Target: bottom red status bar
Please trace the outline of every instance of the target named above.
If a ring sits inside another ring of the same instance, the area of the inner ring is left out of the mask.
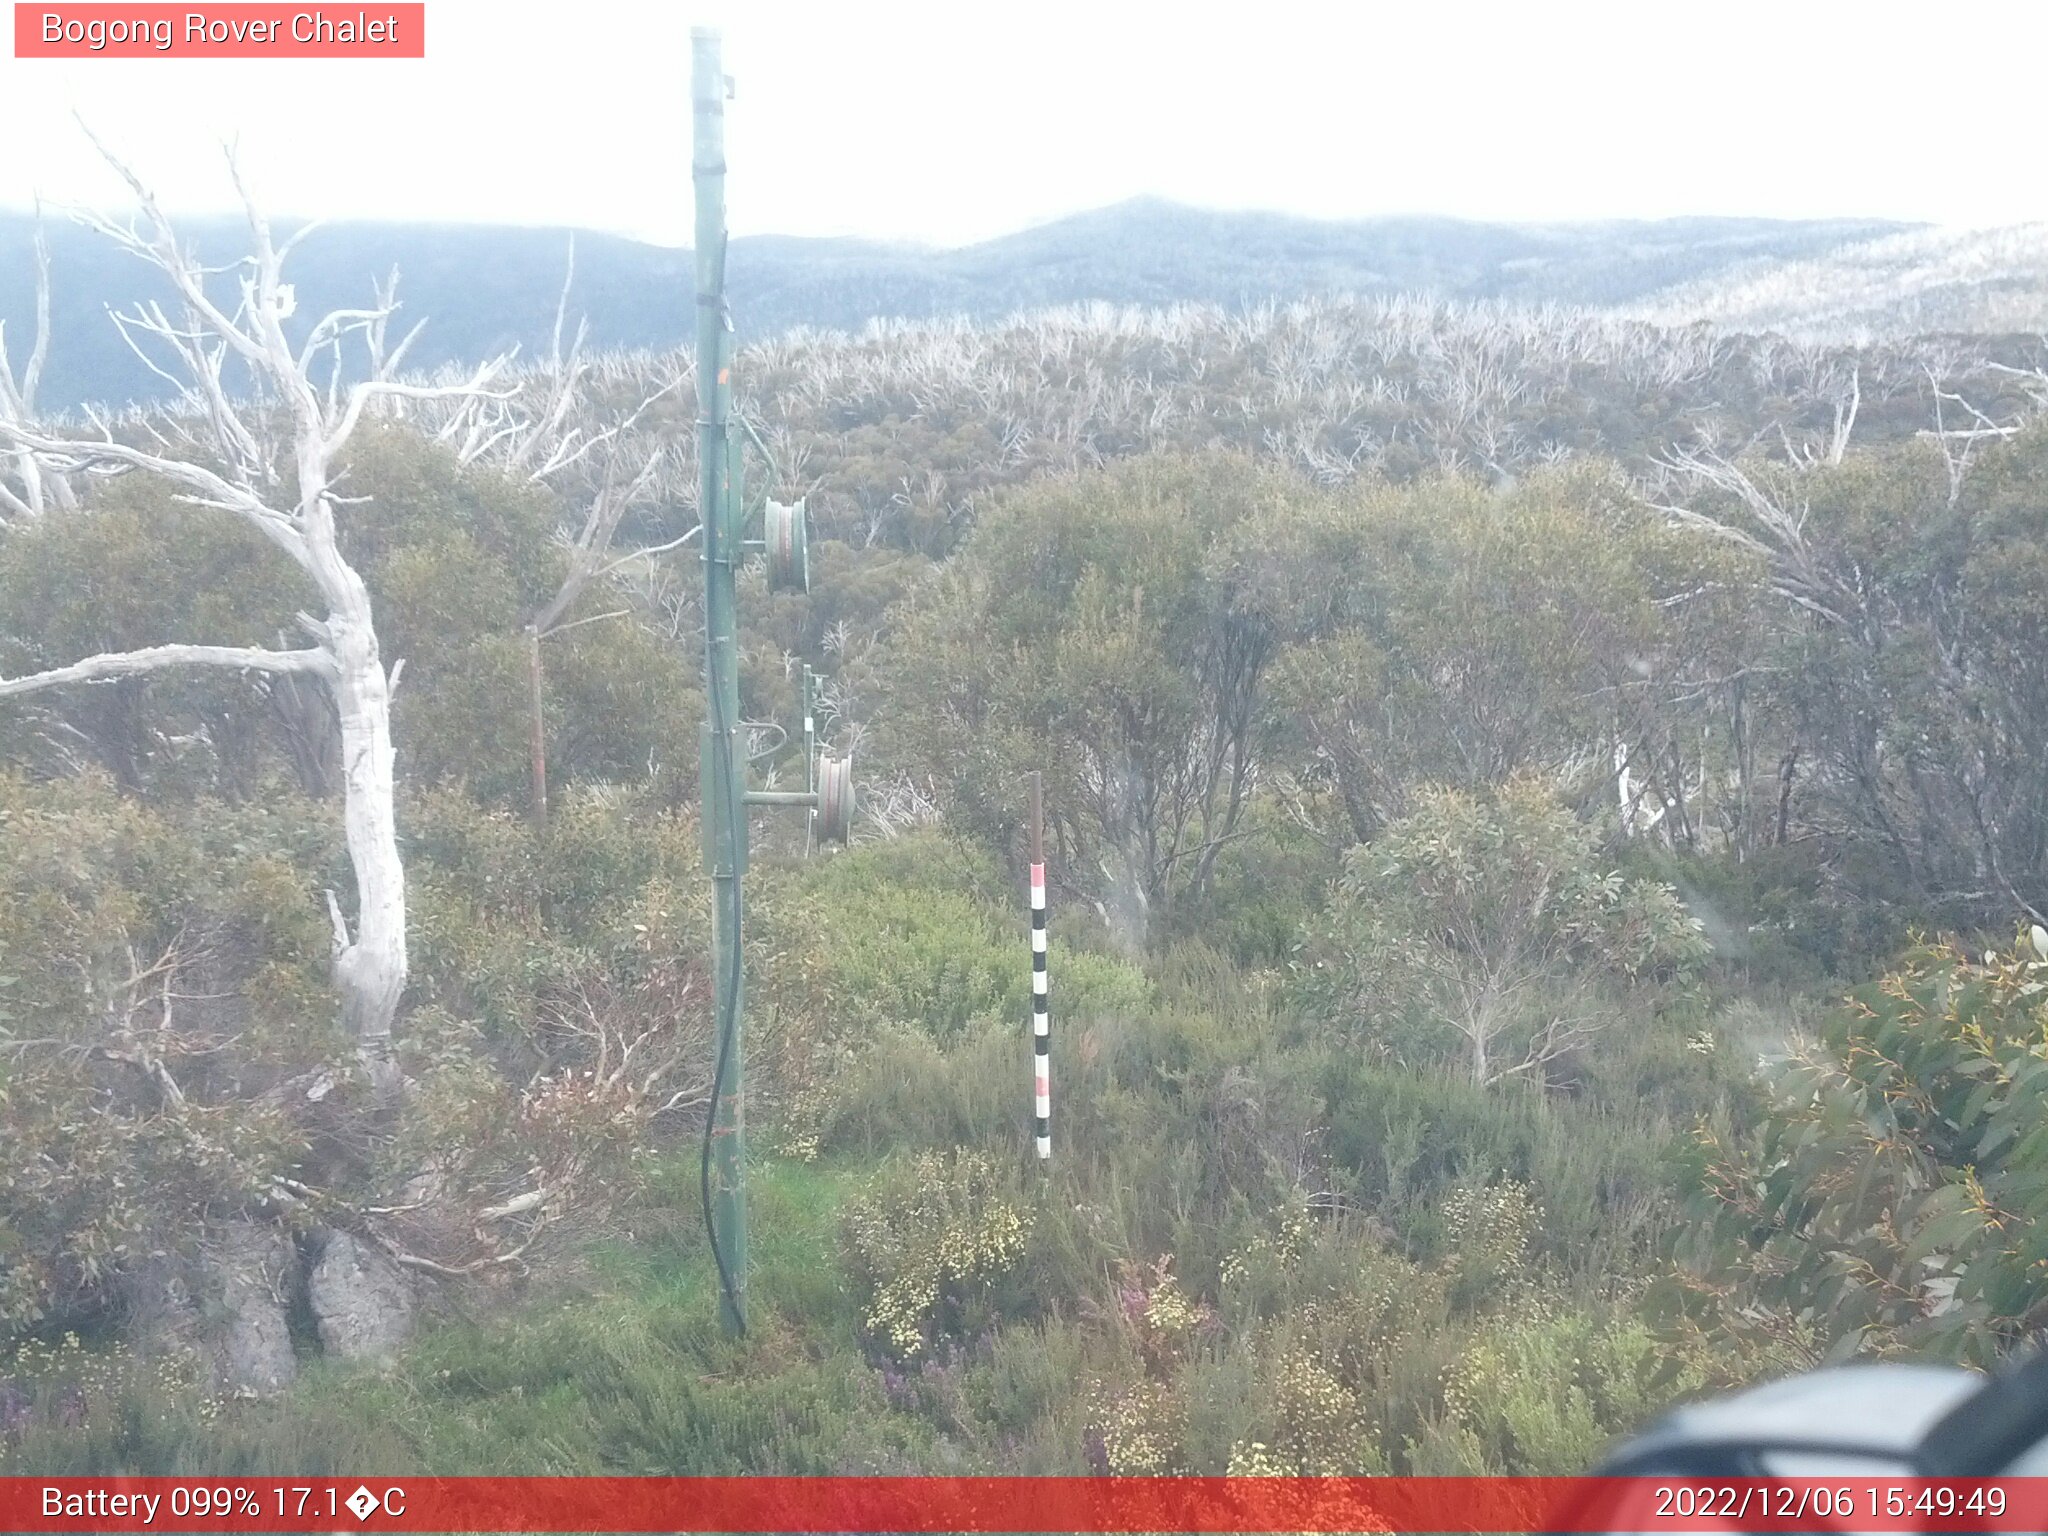
[[[1408,1478],[1081,1478],[865,1477],[411,1478],[368,1476],[348,1479],[0,1478],[0,1531],[187,1532],[411,1531],[430,1532],[1269,1532],[2048,1531],[2048,1478],[1954,1479]]]

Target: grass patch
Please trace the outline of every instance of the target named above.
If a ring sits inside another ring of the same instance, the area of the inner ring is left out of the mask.
[[[728,1340],[717,1325],[716,1281],[701,1230],[695,1159],[681,1156],[656,1178],[653,1197],[633,1214],[632,1236],[596,1249],[576,1291],[529,1299],[507,1314],[434,1326],[389,1370],[315,1363],[284,1399],[260,1404],[225,1403],[158,1391],[140,1366],[104,1383],[82,1424],[55,1432],[34,1428],[0,1454],[0,1470],[12,1474],[379,1474],[447,1475],[836,1473],[923,1465],[931,1430],[892,1406],[854,1343],[858,1311],[839,1262],[838,1210],[864,1170],[773,1161],[750,1170],[750,1336]]]

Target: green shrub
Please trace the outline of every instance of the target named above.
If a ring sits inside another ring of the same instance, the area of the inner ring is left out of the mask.
[[[1752,1352],[1796,1353],[1815,1337],[1833,1352],[1931,1353],[1987,1367],[2038,1332],[2048,1314],[2039,1279],[2048,1244],[2048,933],[2037,927],[2010,950],[1973,957],[1952,942],[1917,944],[1882,980],[1856,989],[1824,1023],[1818,1041],[1779,1064],[1769,1118],[1752,1135],[1703,1129],[1698,1147],[1696,1221],[1679,1231],[1677,1272],[1659,1292],[1674,1338],[1734,1341]]]
[[[995,1021],[1028,1027],[1031,972],[1027,918],[1021,892],[1006,892],[992,864],[936,833],[926,832],[861,847],[811,864],[789,878],[794,894],[785,919],[803,925],[807,943],[788,957],[792,972],[776,980],[777,1000],[857,1038],[889,1024],[905,1024],[944,1042],[957,1040],[976,1024]],[[1056,1009],[1063,1020],[1118,1013],[1139,1005],[1149,992],[1142,973],[1122,961],[1075,947],[1056,931],[1052,975]]]
[[[885,1175],[846,1212],[846,1233],[850,1259],[869,1296],[863,1324],[878,1345],[905,1361],[929,1351],[939,1338],[964,1338],[993,1322],[989,1302],[1025,1256],[1030,1213],[1003,1188],[988,1157],[958,1149],[949,1157],[925,1150]]]
[[[261,1091],[287,1075],[332,1061],[345,1047],[325,988],[326,940],[312,893],[330,847],[301,803],[235,807],[204,799],[175,809],[136,802],[96,775],[38,785],[0,774],[0,1142],[0,1330],[49,1320],[82,1322],[116,1299],[121,1275],[152,1252],[188,1252],[212,1219],[239,1211],[303,1154],[301,1135]]]
[[[1543,1079],[1566,1052],[1597,1049],[1593,1036],[1615,1016],[1598,1005],[1595,984],[1634,990],[1659,982],[1689,985],[1708,952],[1699,923],[1687,914],[1670,887],[1601,867],[1595,831],[1558,803],[1547,783],[1522,777],[1485,796],[1446,789],[1419,792],[1410,813],[1346,855],[1327,939],[1315,957],[1325,1005],[1366,1042],[1409,1060],[1458,1061],[1479,1087],[1520,1075]]]
[[[1624,1102],[1612,1105],[1548,1094],[1529,1085],[1480,1090],[1463,1081],[1336,1057],[1324,1069],[1323,1085],[1328,1123],[1327,1154],[1347,1177],[1348,1192],[1366,1209],[1377,1212],[1428,1258],[1448,1254],[1454,1245],[1445,1221],[1445,1205],[1458,1190],[1512,1180],[1525,1185],[1546,1214],[1536,1254],[1559,1273],[1588,1276],[1630,1271],[1647,1259],[1663,1228],[1677,1170],[1674,1158],[1684,1124],[1658,1118]]]
[[[1480,1460],[1461,1468],[1469,1474],[1574,1475],[1589,1469],[1616,1437],[1638,1429],[1676,1397],[1701,1385],[1696,1375],[1665,1370],[1666,1357],[1643,1321],[1632,1317],[1598,1316],[1529,1296],[1503,1312],[1467,1343],[1444,1383],[1445,1418],[1470,1434],[1464,1446],[1480,1448]]]

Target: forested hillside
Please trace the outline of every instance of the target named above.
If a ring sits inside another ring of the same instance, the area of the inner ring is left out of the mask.
[[[1916,230],[1873,237],[1799,259],[1746,261],[1662,291],[1629,308],[1643,317],[1666,321],[1705,318],[1734,329],[1775,331],[1801,339],[1845,340],[1874,334],[2035,332],[2048,329],[2048,226],[2033,224],[1985,230]]]
[[[1336,294],[1406,294],[1595,306],[1633,302],[1670,285],[1716,276],[1737,263],[1816,257],[1840,245],[1904,228],[1876,221],[1693,220],[1517,227],[1423,218],[1330,223],[1271,214],[1213,212],[1142,199],[956,250],[861,241],[760,236],[735,239],[729,261],[735,318],[747,338],[768,338],[797,328],[858,330],[871,320],[965,317],[991,321],[1021,310],[1080,303],[1242,305]],[[685,339],[690,254],[597,233],[498,226],[334,224],[310,236],[294,257],[294,282],[308,314],[360,302],[369,283],[398,268],[407,315],[432,317],[414,360],[419,367],[475,361],[514,344],[529,356],[547,352],[574,237],[576,311],[587,318],[596,348],[671,348]],[[105,308],[165,294],[146,267],[54,213],[45,223],[56,275],[52,300],[62,345],[51,359],[44,400],[53,408],[158,396],[164,388],[106,324]],[[0,322],[19,337],[34,311],[34,219],[0,209]],[[186,230],[202,254],[238,254],[247,236],[240,219],[195,220]]]
[[[23,345],[1,404],[0,865],[0,1471],[1569,1473],[1673,1399],[1855,1353],[1993,1361],[2038,1331],[2048,930],[2048,358],[2033,340],[1816,346],[1506,302],[1390,297],[1048,311],[776,336],[760,299],[736,366],[754,499],[805,497],[814,527],[808,597],[741,580],[741,701],[761,787],[792,784],[801,665],[827,674],[820,723],[862,785],[853,846],[819,847],[797,817],[761,810],[746,885],[753,1325],[722,1338],[696,1160],[710,1093],[709,901],[698,824],[703,631],[691,359],[606,328],[494,375],[398,374],[377,319],[336,323],[382,391],[296,387],[318,305],[261,263],[242,335],[254,393],[198,384],[189,409],[117,418],[99,443],[19,405]],[[1043,774],[1051,892],[1055,1155],[1031,1157],[1025,782]],[[401,879],[402,994],[373,996],[374,942],[384,832]],[[604,254],[579,248],[579,302],[597,309]],[[555,252],[528,265],[552,327]],[[1616,282],[1566,241],[1572,283]],[[1443,271],[1505,270],[1433,244]]]

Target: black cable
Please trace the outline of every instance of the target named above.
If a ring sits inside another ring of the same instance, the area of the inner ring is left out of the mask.
[[[707,600],[707,704],[715,734],[723,744],[717,756],[720,802],[727,810],[725,857],[732,888],[730,922],[732,963],[717,1018],[719,1037],[711,1096],[700,1159],[700,1194],[706,1231],[723,1293],[742,1339],[747,1333],[732,1272],[722,1249],[712,1209],[710,1175],[712,1147],[737,1016],[743,959],[740,944],[739,839],[741,832],[730,813],[734,806],[730,741],[731,722],[723,719],[723,701],[709,657],[713,643]],[[700,347],[698,359],[699,427],[718,429],[719,453],[727,453],[725,423],[719,420],[720,373],[725,348],[714,346],[708,366]],[[695,297],[699,307],[720,307],[728,334],[733,328],[723,281],[730,233],[723,229],[723,191],[719,192],[721,229],[710,291],[700,288]],[[700,507],[706,558],[711,555],[712,529],[723,524],[724,507]],[[721,140],[720,161],[714,166],[693,162],[693,183],[726,173]],[[722,114],[721,97],[693,98],[694,111],[700,116]],[[732,553],[721,548],[721,555],[729,564]]]
[[[732,914],[734,943],[733,964],[719,1017],[719,1046],[715,1063],[710,1108],[705,1127],[700,1160],[700,1196],[707,1235],[724,1297],[737,1323],[740,1338],[746,1337],[746,1326],[732,1274],[719,1240],[711,1199],[710,1174],[713,1143],[720,1100],[728,1066],[732,1033],[727,1024],[736,1010],[741,961],[738,944],[738,920],[740,909],[737,880],[733,884]]]
[[[730,744],[714,754],[721,783],[714,786],[727,810],[725,860],[731,874],[731,911],[729,916],[732,962],[716,1020],[719,1036],[711,1095],[700,1158],[700,1195],[707,1236],[725,1300],[735,1320],[740,1338],[746,1336],[746,1325],[732,1272],[720,1243],[711,1200],[710,1175],[713,1140],[728,1066],[737,1008],[743,960],[740,941],[742,913],[738,877],[737,829],[732,816]],[[722,689],[709,675],[708,701],[715,736],[722,741],[728,735],[728,723],[723,718]],[[714,638],[710,633],[707,613],[707,657]]]

